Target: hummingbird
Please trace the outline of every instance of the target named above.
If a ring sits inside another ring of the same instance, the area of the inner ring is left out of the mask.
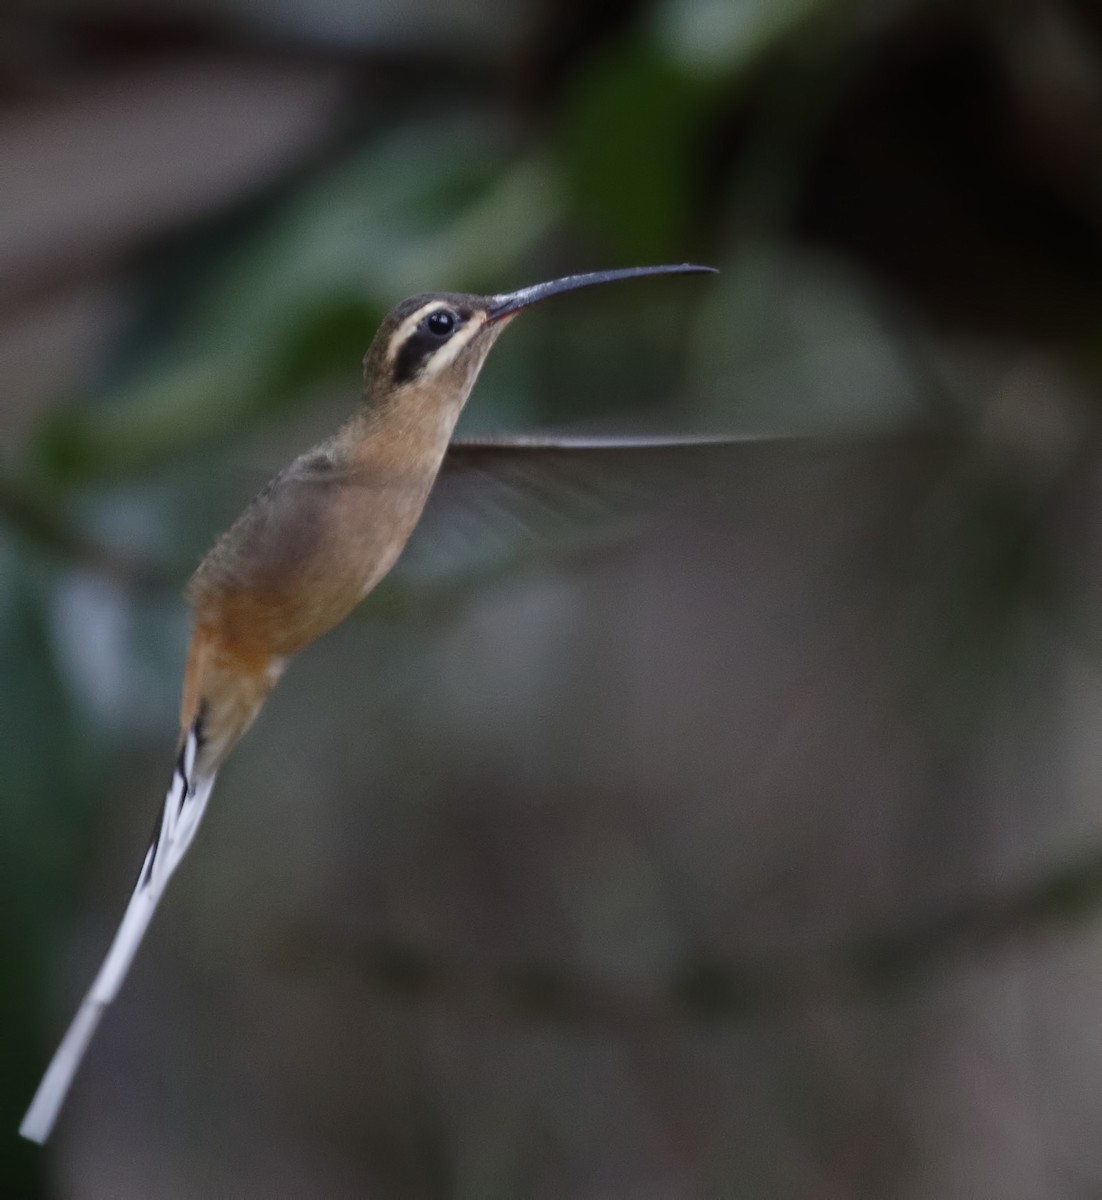
[[[575,274],[495,296],[447,292],[416,295],[399,303],[382,321],[363,360],[363,400],[338,432],[297,458],[267,484],[203,558],[187,587],[193,629],[186,658],[175,769],[132,893],[109,951],[46,1071],[21,1124],[22,1136],[45,1143],[102,1016],[118,993],[168,884],[195,837],[220,767],[253,722],[293,656],[344,619],[391,570],[418,523],[442,465],[457,422],[489,352],[507,325],[522,311],[547,298],[576,289],[646,276],[712,272],[714,268],[685,263]]]

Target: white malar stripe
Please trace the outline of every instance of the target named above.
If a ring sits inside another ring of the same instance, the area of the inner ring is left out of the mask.
[[[19,1128],[22,1136],[38,1143],[46,1142],[104,1010],[115,998],[131,966],[167,884],[190,845],[207,806],[215,775],[187,781],[180,767],[193,768],[198,746],[195,730],[191,731],[166,796],[158,836],[148,849],[135,888],[104,962],[48,1067]]]
[[[450,365],[481,330],[484,325],[484,317],[476,313],[470,319],[467,324],[453,335],[440,349],[430,356],[425,365],[430,374],[435,375]]]

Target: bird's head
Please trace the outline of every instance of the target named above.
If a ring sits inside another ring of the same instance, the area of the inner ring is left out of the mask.
[[[688,263],[612,270],[569,276],[503,294],[431,293],[418,295],[401,302],[383,320],[364,361],[365,390],[370,402],[421,396],[462,407],[494,342],[509,322],[524,309],[548,297],[579,288],[643,276],[711,272],[715,269]]]

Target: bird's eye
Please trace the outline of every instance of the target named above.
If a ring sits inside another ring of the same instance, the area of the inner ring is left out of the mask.
[[[437,336],[446,336],[454,330],[456,323],[455,314],[445,308],[430,313],[425,320],[425,325],[429,332]]]

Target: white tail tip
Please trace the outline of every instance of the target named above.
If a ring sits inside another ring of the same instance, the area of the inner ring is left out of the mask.
[[[94,982],[51,1061],[19,1129],[23,1137],[41,1144],[48,1139],[72,1082],[105,1009],[112,1002],[128,972],[166,886],[189,847],[203,815],[214,781],[214,774],[194,778],[195,760],[200,740],[198,721],[188,733],[163,805],[161,820],[146,855],[134,890],[109,951]]]
[[[49,1137],[77,1066],[83,1057],[106,1006],[89,998],[83,1002],[40,1083],[18,1131],[25,1138],[43,1145]]]

